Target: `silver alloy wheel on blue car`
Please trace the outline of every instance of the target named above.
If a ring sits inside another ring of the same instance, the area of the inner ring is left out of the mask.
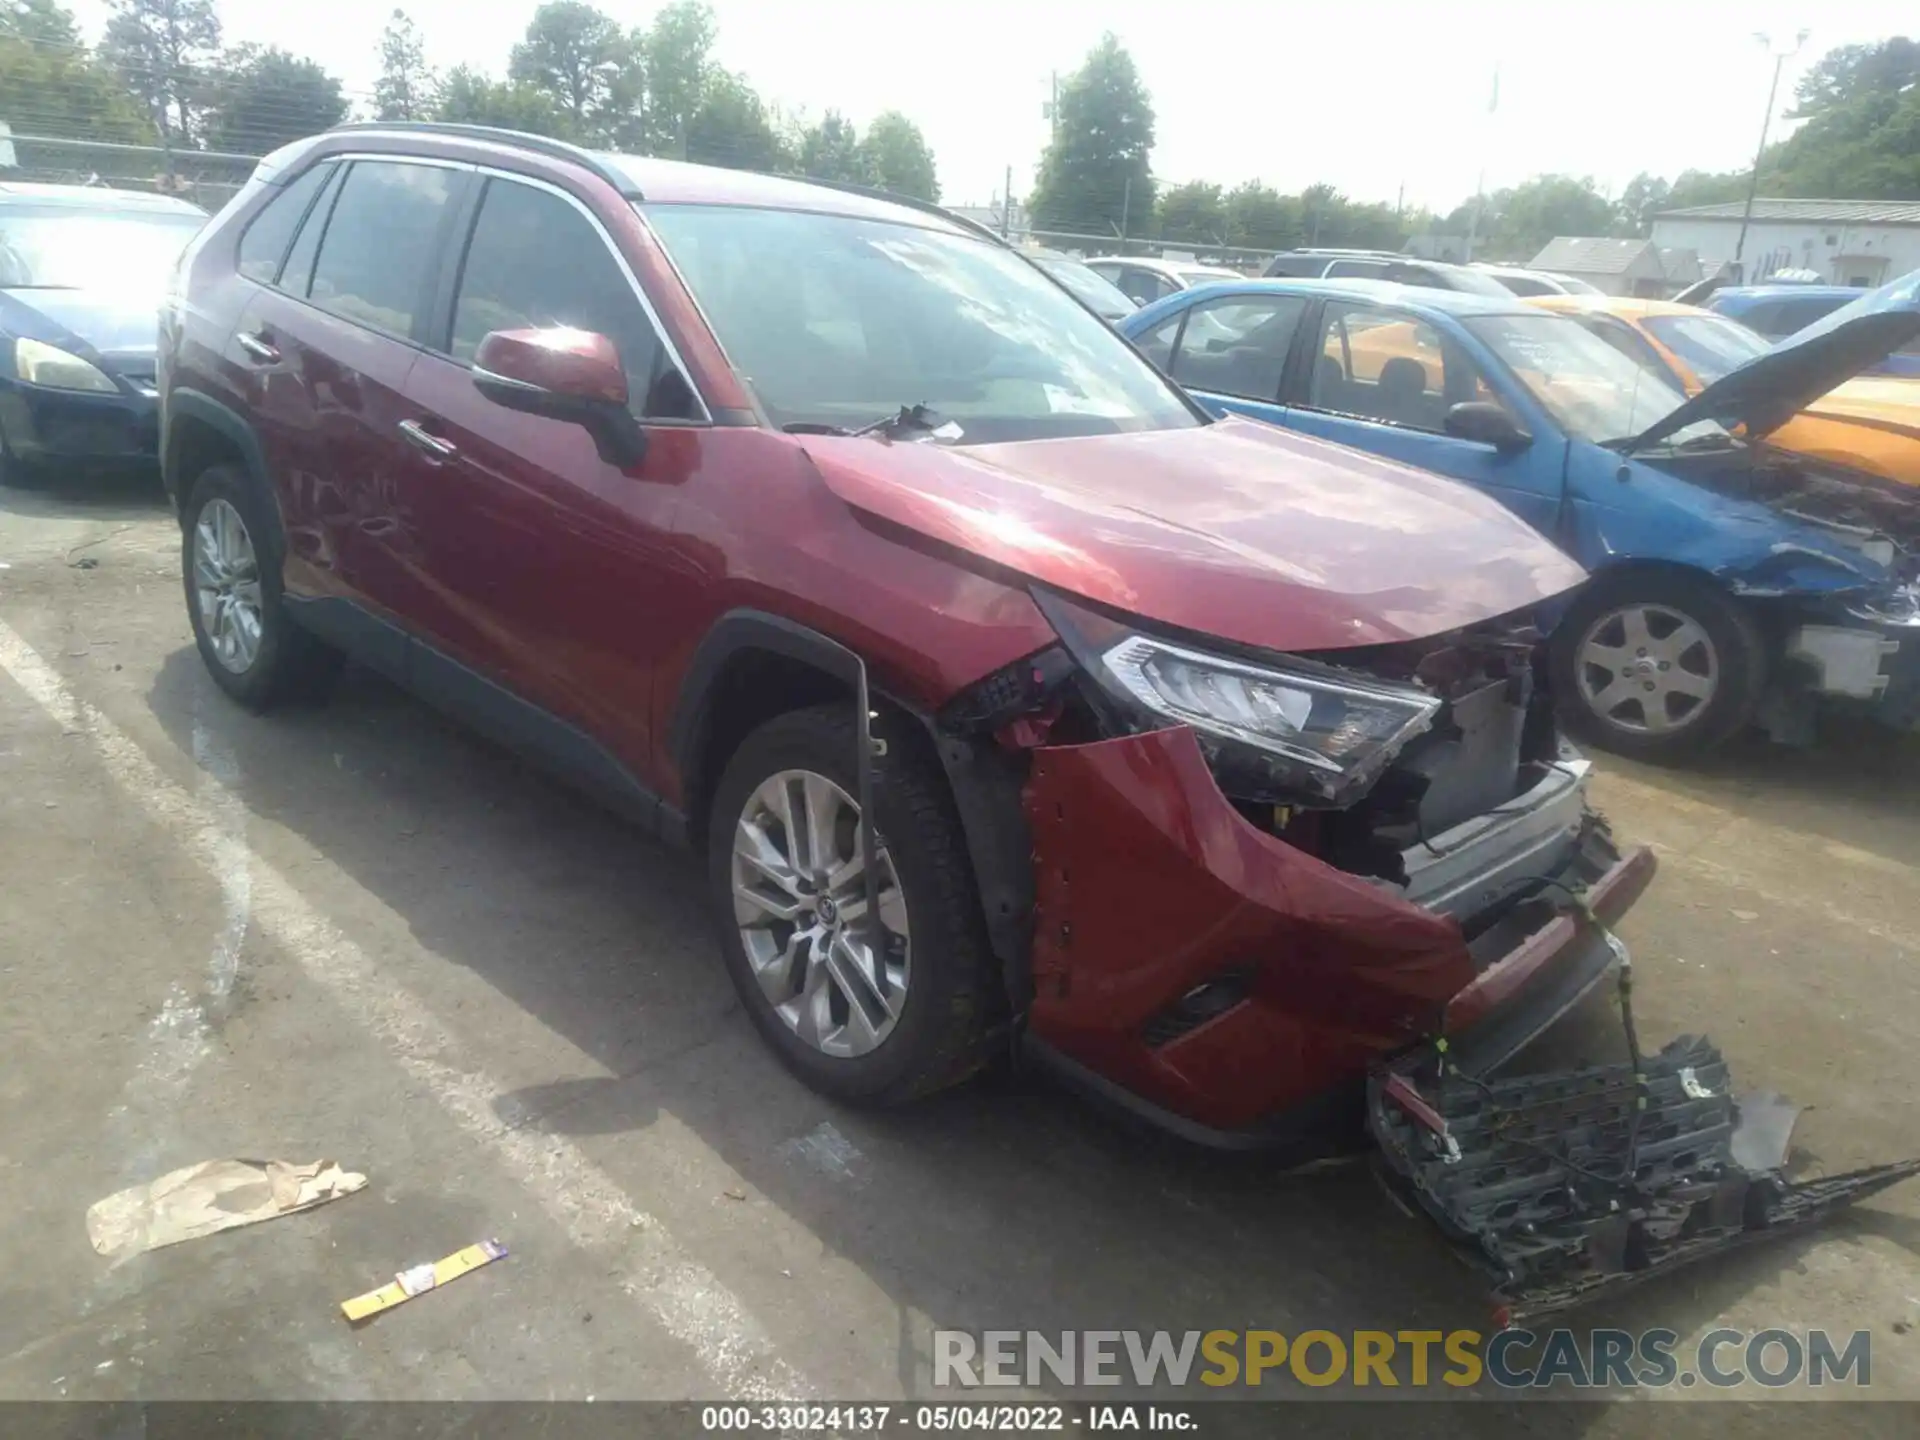
[[[865,875],[860,856],[858,804],[839,785],[812,770],[786,769],[769,776],[752,791],[735,825],[731,862],[734,917],[749,966],[773,1012],[807,1046],[833,1058],[858,1058],[880,1048],[902,1013],[910,977],[910,934],[902,889],[883,841],[874,837],[883,951],[877,966],[869,939]]]
[[[1581,701],[1600,723],[1637,735],[1671,735],[1691,727],[1708,714],[1720,682],[1721,660],[1706,627],[1678,609],[1652,602],[1634,602],[1605,611],[1584,631],[1576,651],[1576,678]]]
[[[201,509],[192,537],[193,584],[202,628],[216,660],[233,674],[243,674],[252,667],[259,653],[263,629],[261,577],[255,545],[238,510],[224,498],[215,498]]]

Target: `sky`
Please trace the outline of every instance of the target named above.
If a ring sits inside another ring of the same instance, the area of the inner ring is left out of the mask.
[[[1642,169],[1670,178],[1685,169],[1729,170],[1752,163],[1774,61],[1754,31],[1769,31],[1783,50],[1803,27],[1809,38],[1783,69],[1774,135],[1798,72],[1830,47],[1920,32],[1914,0],[1745,0],[1624,0],[1582,4],[1393,0],[1215,0],[1206,6],[1155,0],[712,0],[719,31],[715,57],[788,113],[814,117],[836,107],[859,125],[892,108],[917,121],[933,148],[945,202],[989,204],[1011,166],[1015,196],[1026,195],[1049,132],[1043,113],[1054,75],[1070,74],[1105,30],[1114,30],[1135,58],[1158,115],[1152,170],[1161,183],[1262,181],[1287,193],[1323,181],[1356,199],[1424,205],[1444,213],[1472,194],[1550,171],[1590,177],[1612,194]],[[315,59],[364,96],[378,69],[377,42],[395,0],[218,0],[228,41],[274,44]],[[505,74],[508,53],[536,7],[534,1],[405,0],[433,63]],[[658,7],[652,0],[607,0],[600,8],[625,25],[644,24]],[[81,24],[96,38],[107,12],[101,0],[77,0]],[[1488,112],[1498,70],[1498,106]]]

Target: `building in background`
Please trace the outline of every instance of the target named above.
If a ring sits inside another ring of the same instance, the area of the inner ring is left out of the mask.
[[[1646,298],[1664,298],[1691,281],[1670,281],[1659,246],[1649,240],[1596,237],[1562,236],[1554,238],[1528,262],[1527,268],[1563,274],[1582,280],[1606,294]],[[1699,278],[1697,255],[1691,264],[1694,278]]]
[[[1812,271],[1822,282],[1871,288],[1920,268],[1920,203],[1813,199],[1757,199],[1741,255],[1745,280],[1753,283],[1784,270]],[[1662,212],[1654,218],[1653,239],[1658,245],[1690,247],[1697,252],[1709,275],[1733,263],[1744,206],[1739,201]]]

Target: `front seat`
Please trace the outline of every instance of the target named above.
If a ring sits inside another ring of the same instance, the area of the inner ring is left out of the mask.
[[[1381,418],[1403,425],[1424,425],[1425,400],[1427,381],[1425,368],[1420,362],[1400,355],[1387,360],[1380,371],[1376,387],[1376,406]]]

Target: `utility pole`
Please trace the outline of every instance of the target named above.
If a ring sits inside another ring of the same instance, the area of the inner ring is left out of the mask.
[[[1009,164],[1006,168],[1003,190],[1002,221],[1002,238],[1010,238],[1013,199],[1011,193],[1012,166]]]
[[[1798,52],[1810,33],[1802,28],[1790,48],[1777,49],[1768,34],[1755,31],[1755,39],[1772,53],[1775,61],[1757,149],[1736,243],[1736,249],[1733,261],[1737,279],[1745,280],[1742,262],[1745,242],[1757,193],[1761,162],[1766,145],[1780,77],[1785,60]]]
[[[1483,164],[1477,179],[1474,207],[1470,216],[1463,263],[1471,263],[1485,204],[1485,168]],[[1500,71],[1497,63],[1493,73],[1488,110],[1489,118],[1496,113],[1499,101]],[[1493,124],[1490,118],[1489,127]]]
[[[1123,189],[1123,207],[1119,231],[1123,250],[1126,241],[1130,210],[1131,184],[1131,175],[1125,177]]]

